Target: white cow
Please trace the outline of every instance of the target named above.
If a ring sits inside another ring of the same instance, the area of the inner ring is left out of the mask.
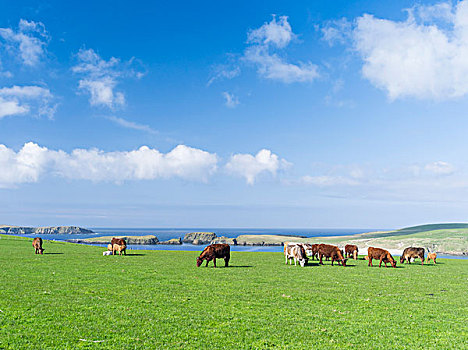
[[[292,264],[292,260],[294,260],[294,263],[296,267],[298,261],[300,265],[299,266],[304,267],[308,260],[307,256],[306,255],[304,247],[302,245],[287,243],[286,242],[284,246],[285,264],[287,264],[289,259],[290,264]]]

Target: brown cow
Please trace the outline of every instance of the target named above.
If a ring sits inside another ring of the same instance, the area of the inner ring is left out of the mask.
[[[427,264],[428,262],[429,264],[430,260],[434,260],[433,261],[435,265],[436,263],[437,254],[435,253],[428,253],[427,258]]]
[[[32,245],[35,250],[35,254],[41,254],[42,256],[44,249],[42,247],[42,243],[43,243],[41,238],[39,237],[33,238]]]
[[[126,242],[124,239],[118,238],[113,237],[111,241],[113,255],[116,255],[116,252],[119,252],[119,255],[122,255],[122,251],[126,256],[126,249],[127,247]]]
[[[400,263],[402,263],[406,260],[407,263],[411,263],[411,259],[412,260],[416,258],[421,258],[421,262],[422,266],[425,258],[424,256],[425,254],[425,249],[420,247],[408,247],[406,248],[405,248],[401,257],[400,258]]]
[[[204,260],[206,260],[206,266],[208,266],[209,261],[213,260],[214,266],[216,268],[216,258],[224,259],[225,263],[225,267],[227,267],[230,259],[230,246],[227,244],[211,244],[205,248],[197,259],[197,268],[201,265]]]
[[[318,261],[318,252],[319,244],[312,244],[312,260],[315,260],[315,257]]]
[[[352,255],[354,260],[357,260],[358,250],[358,249],[357,245],[354,245],[349,244],[345,245],[345,254],[346,258],[348,258]]]
[[[372,261],[372,259],[380,260],[379,268],[380,268],[383,261],[385,263],[385,267],[387,267],[387,263],[391,263],[392,267],[396,268],[396,262],[390,253],[386,250],[380,248],[370,247],[368,249],[368,259],[369,261],[368,266],[373,266]]]
[[[343,266],[346,266],[346,261],[348,260],[344,258],[341,250],[336,246],[325,244],[320,244],[318,250],[318,252],[320,260],[319,264],[323,265],[322,259],[323,257],[327,257],[331,258],[331,264],[333,265],[334,261],[336,261]]]

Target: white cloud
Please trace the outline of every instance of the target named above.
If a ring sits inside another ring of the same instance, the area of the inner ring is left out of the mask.
[[[342,44],[346,43],[349,39],[351,35],[352,31],[352,25],[346,18],[342,18],[339,20],[329,21],[322,27],[320,29],[322,33],[322,39],[328,42],[331,47],[337,43]]]
[[[37,86],[15,86],[0,88],[0,118],[4,117],[32,112],[40,116],[47,116],[49,119],[53,117],[57,106],[53,102],[53,96],[48,88]]]
[[[268,172],[274,175],[280,170],[289,167],[290,163],[283,159],[280,159],[277,155],[266,149],[262,149],[254,156],[250,154],[235,154],[231,156],[230,160],[225,167],[228,172],[245,178],[248,184],[253,185],[256,179],[261,173]]]
[[[234,78],[240,75],[241,71],[240,67],[232,63],[231,64],[227,64],[217,65],[213,66],[211,76],[207,84],[208,87],[216,81],[227,79],[229,80]]]
[[[229,108],[234,108],[240,103],[238,99],[238,97],[233,94],[231,94],[228,92],[223,92],[222,94],[225,99],[225,106],[227,106]]]
[[[89,101],[92,106],[103,106],[112,109],[125,105],[125,97],[123,93],[119,91],[114,91],[120,79],[131,77],[140,78],[145,74],[133,68],[132,67],[136,61],[132,59],[127,62],[121,62],[118,58],[112,57],[107,61],[103,59],[92,49],[82,49],[77,53],[78,64],[72,68],[73,72],[79,74],[83,77],[79,82],[79,89],[87,92],[91,96]]]
[[[455,168],[452,164],[442,161],[437,161],[425,165],[424,169],[429,172],[438,175],[449,175],[454,173],[455,172]]]
[[[6,49],[10,51],[13,55],[19,54],[22,61],[26,66],[34,66],[38,64],[45,53],[45,49],[50,39],[44,25],[40,22],[28,21],[21,19],[19,23],[18,30],[14,30],[10,28],[0,28],[0,37],[4,40]]]
[[[268,79],[281,81],[285,83],[304,82],[310,82],[319,77],[318,68],[316,65],[309,62],[305,63],[301,62],[294,64],[288,62],[275,51],[278,49],[284,49],[296,36],[293,32],[286,16],[281,16],[278,22],[274,15],[270,23],[266,23],[259,28],[249,32],[247,42],[249,45],[245,50],[243,58],[246,62],[254,64],[257,68],[258,74]]]
[[[146,132],[153,134],[159,134],[157,130],[152,129],[149,125],[140,124],[121,118],[113,116],[110,116],[105,118],[125,128],[143,131]]]
[[[461,1],[453,8],[450,2],[440,4],[433,6],[418,6],[408,11],[408,17],[406,21],[395,21],[384,19],[378,19],[371,15],[364,15],[358,18],[353,32],[354,44],[356,49],[364,61],[362,72],[365,78],[378,88],[386,91],[390,99],[395,99],[405,97],[440,100],[460,97],[468,94],[468,1]]]
[[[288,16],[280,16],[278,22],[275,15],[273,18],[270,23],[264,23],[260,28],[252,30],[248,33],[248,43],[253,43],[259,45],[270,45],[275,46],[279,48],[283,48],[289,44],[291,40],[296,37],[288,21]]]
[[[0,145],[0,187],[12,187],[18,184],[36,182],[47,176],[56,176],[68,179],[113,182],[117,183],[132,180],[152,180],[162,178],[179,178],[197,181],[206,181],[216,171],[218,158],[215,154],[183,145],[179,145],[166,154],[162,153],[155,149],[143,146],[136,150],[120,152],[106,152],[95,149],[76,149],[69,153],[60,150],[56,151],[41,147],[34,143],[30,142],[25,144],[21,150],[16,152],[4,145]]]

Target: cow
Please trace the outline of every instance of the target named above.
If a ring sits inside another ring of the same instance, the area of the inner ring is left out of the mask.
[[[225,263],[225,267],[227,267],[230,259],[230,246],[227,244],[210,244],[203,250],[199,257],[197,257],[196,262],[197,267],[200,267],[204,260],[206,260],[206,268],[209,262],[213,260],[214,267],[216,268],[216,259],[224,259]]]
[[[390,263],[392,267],[396,268],[396,262],[390,253],[386,250],[380,248],[370,247],[368,249],[368,259],[369,261],[368,266],[373,266],[372,261],[374,259],[381,261],[380,262],[379,266],[380,268],[383,261],[385,263],[385,267],[387,267],[387,263]]]
[[[296,267],[297,263],[298,261],[300,265],[302,267],[304,267],[306,263],[307,265],[308,259],[303,244],[286,243],[284,246],[285,264],[289,263],[287,262],[289,261],[291,265],[293,259]]]
[[[313,254],[313,245],[306,243],[300,243],[290,242],[286,242],[285,241],[284,246],[293,245],[298,245],[303,247],[305,251],[307,257],[312,256]]]
[[[33,238],[32,245],[35,250],[35,254],[40,254],[42,255],[44,250],[46,250],[42,248],[42,243],[43,243],[42,239],[39,237]]]
[[[312,260],[314,260],[316,258],[318,261],[318,252],[319,244],[312,244]]]
[[[331,258],[331,264],[333,265],[334,261],[336,261],[343,266],[346,266],[346,261],[348,260],[344,258],[341,250],[336,246],[325,244],[320,244],[318,248],[318,253],[320,260],[319,264],[323,265],[322,261],[323,257],[327,257]]]
[[[348,244],[346,245],[345,246],[345,257],[348,258],[352,255],[354,260],[357,260],[358,250],[358,249],[357,245],[354,245]]]
[[[126,256],[126,249],[127,247],[126,242],[124,239],[118,238],[113,237],[111,241],[113,255],[116,255],[116,252],[119,252],[119,255],[122,255],[122,251]],[[109,246],[108,244],[108,248],[109,250]]]
[[[427,258],[427,264],[428,262],[429,264],[430,260],[434,260],[433,261],[435,265],[436,263],[437,254],[435,253],[428,253]]]
[[[122,255],[123,252],[125,256],[126,254],[126,245],[124,245],[114,244],[112,248],[112,255],[117,255],[117,251],[119,255]]]
[[[425,258],[425,249],[420,247],[408,247],[404,249],[403,253],[400,258],[400,263],[404,263],[405,260],[407,263],[411,263],[415,258],[421,258],[421,262],[422,266]]]

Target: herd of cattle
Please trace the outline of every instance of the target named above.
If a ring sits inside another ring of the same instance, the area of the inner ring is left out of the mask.
[[[327,260],[331,259],[331,266],[335,261],[342,266],[346,266],[347,260],[351,257],[356,260],[358,259],[358,246],[350,244],[346,245],[343,250],[337,246],[326,244],[313,244],[285,242],[284,247],[285,264],[292,264],[292,260],[296,266],[298,262],[302,268],[308,263],[309,258],[319,260],[319,264],[323,266],[323,257]],[[209,244],[196,259],[197,268],[206,260],[206,267],[210,261],[213,261],[214,267],[216,267],[216,259],[224,259],[225,263],[225,267],[228,267],[230,256],[230,246],[227,244]],[[368,262],[368,266],[373,266],[372,262],[374,259],[379,261],[379,267],[384,263],[386,268],[388,263],[395,268],[396,262],[390,252],[381,248],[369,247],[367,256],[364,257]],[[404,250],[399,263],[410,263],[419,257],[423,265],[425,258],[425,249],[420,247],[409,247]],[[126,255],[126,251],[127,245],[125,240],[113,237],[111,241],[103,255]],[[43,241],[38,237],[33,240],[32,244],[36,254],[43,254],[44,248],[42,247]],[[427,263],[431,260],[436,263],[437,253],[428,253],[427,258]]]

